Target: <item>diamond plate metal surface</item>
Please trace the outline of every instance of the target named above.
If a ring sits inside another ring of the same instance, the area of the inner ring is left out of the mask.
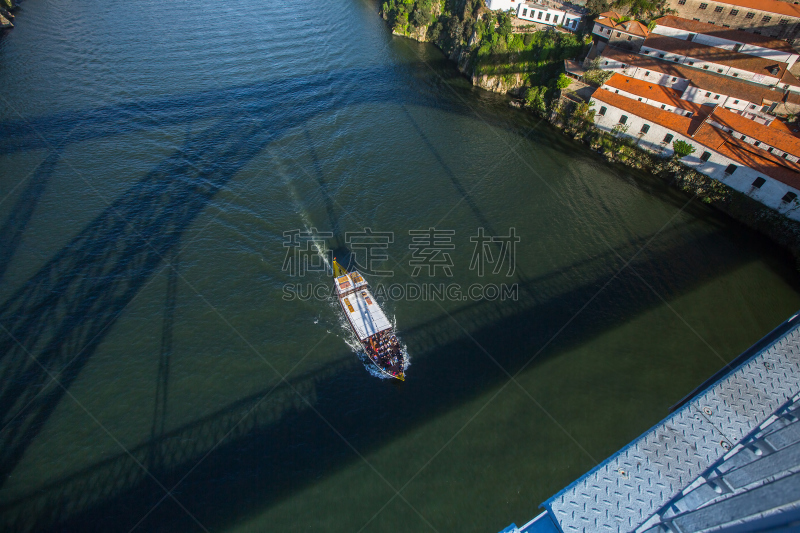
[[[689,403],[633,442],[594,471],[588,474],[546,503],[563,532],[614,532],[633,531],[675,497],[729,450],[765,421],[800,390],[800,328],[795,328]]]

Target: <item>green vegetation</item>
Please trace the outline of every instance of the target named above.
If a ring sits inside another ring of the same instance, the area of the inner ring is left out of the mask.
[[[649,21],[674,11],[668,8],[666,0],[588,0],[586,4],[587,9],[594,15],[608,11],[615,11],[628,14],[624,18],[625,20],[634,19],[644,22],[645,24]]]
[[[482,0],[389,0],[382,5],[382,15],[396,33],[435,43],[447,54],[467,52],[469,60],[462,68],[467,75],[487,76],[501,79],[509,90],[515,90],[522,95],[530,108],[543,113],[558,89],[566,88],[571,81],[563,73],[563,60],[579,56],[589,41],[584,36],[550,30],[528,33],[512,33],[513,13],[493,12],[486,9]]]
[[[688,143],[684,141],[680,140],[676,140],[673,142],[673,146],[675,157],[679,159],[687,156],[696,151],[694,147]]]

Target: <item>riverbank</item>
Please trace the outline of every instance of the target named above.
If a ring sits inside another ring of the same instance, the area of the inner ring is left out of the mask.
[[[13,0],[0,0],[0,30],[13,28],[13,24],[14,16],[12,11],[16,9],[17,7]]]
[[[597,151],[608,161],[647,171],[664,180],[672,186],[720,210],[748,227],[757,231],[788,250],[795,257],[796,267],[800,269],[800,222],[793,220],[719,181],[713,179],[682,164],[680,159],[652,153],[638,146],[634,138],[603,132],[593,125],[594,112],[586,102],[579,103],[562,96],[552,102],[546,117],[550,123],[565,134]]]
[[[382,5],[381,14],[395,35],[435,44],[475,86],[498,93],[508,94],[523,99],[514,106],[546,118],[555,127],[603,154],[609,162],[622,164],[650,172],[677,188],[716,208],[789,250],[800,269],[800,223],[719,182],[681,164],[679,160],[650,153],[637,146],[634,139],[611,135],[595,128],[593,122],[594,113],[586,103],[580,104],[564,97],[561,92],[564,87],[563,60],[579,57],[590,38],[579,34],[564,33],[551,29],[529,33],[513,33],[512,14],[491,12],[478,0],[391,0]]]

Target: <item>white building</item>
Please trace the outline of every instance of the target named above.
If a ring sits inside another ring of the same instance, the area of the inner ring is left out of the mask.
[[[569,30],[576,31],[580,25],[582,15],[576,11],[567,8],[563,5],[557,8],[536,2],[525,2],[519,4],[517,8],[516,16],[520,19],[547,25],[551,25],[556,26],[560,25]]]
[[[683,163],[712,178],[720,181],[795,220],[800,220],[800,204],[796,201],[800,193],[800,169],[796,155],[781,151],[780,155],[743,138],[740,133],[726,126],[729,116],[712,112],[702,121],[700,117],[692,118],[663,110],[601,88],[595,92],[591,100],[596,111],[595,124],[599,129],[610,132],[619,124],[627,128],[626,134],[636,139],[639,146],[654,152],[669,155],[673,152],[672,142],[682,140],[695,147],[696,151],[682,159]]]
[[[504,11],[513,10],[517,18],[528,21],[551,26],[561,26],[571,31],[577,31],[581,23],[582,13],[562,3],[545,0],[537,0],[523,3],[519,0],[487,0],[487,7],[491,10],[499,10]]]
[[[656,24],[651,33],[663,35],[736,52],[773,60],[785,63],[790,67],[800,58],[800,54],[787,42],[747,32],[724,28],[717,25],[671,16],[665,16],[656,20]]]

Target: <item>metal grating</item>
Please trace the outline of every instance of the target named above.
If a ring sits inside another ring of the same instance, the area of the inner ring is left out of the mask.
[[[634,531],[745,437],[756,429],[800,390],[800,327],[795,327],[782,337],[650,430],[606,462],[548,501],[545,505],[564,532],[613,532]]]

